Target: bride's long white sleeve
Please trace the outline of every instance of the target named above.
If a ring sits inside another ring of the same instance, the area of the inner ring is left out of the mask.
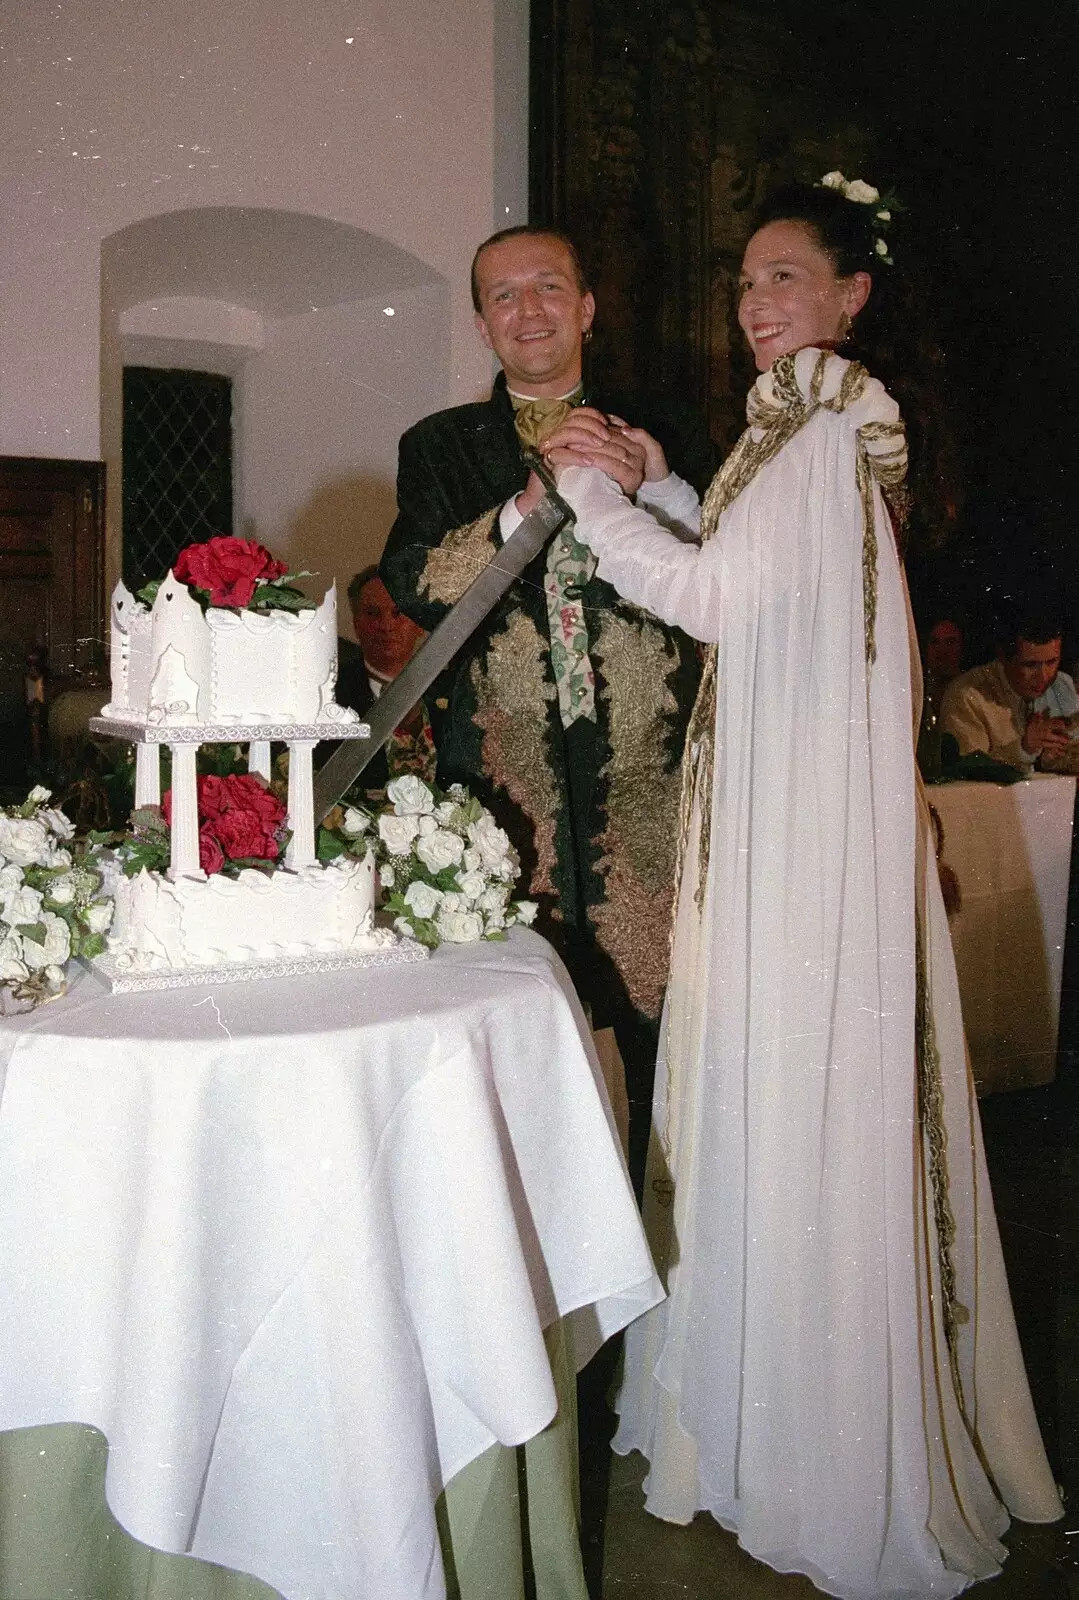
[[[618,485],[597,468],[572,467],[560,474],[559,492],[574,510],[577,538],[596,554],[598,576],[612,585],[627,599],[643,607],[668,624],[676,625],[701,642],[714,643],[719,639],[722,549],[716,540],[703,545],[684,542],[661,526],[650,513],[627,500]]]

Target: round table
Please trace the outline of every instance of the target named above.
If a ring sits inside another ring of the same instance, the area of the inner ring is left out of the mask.
[[[111,995],[86,974],[63,1000],[0,1027],[0,1430],[61,1422],[90,1423],[109,1440],[107,1498],[122,1527],[155,1549],[188,1553],[258,1576],[290,1600],[440,1600],[445,1592],[434,1506],[441,1489],[494,1444],[513,1445],[539,1434],[556,1414],[556,1394],[543,1331],[561,1323],[578,1368],[607,1337],[660,1299],[586,1024],[562,965],[543,939],[520,929],[505,943],[443,948],[425,965],[136,995]]]

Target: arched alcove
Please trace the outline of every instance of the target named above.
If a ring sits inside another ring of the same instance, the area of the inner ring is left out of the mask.
[[[420,258],[352,225],[292,211],[245,206],[191,208],[143,218],[102,240],[101,437],[111,485],[107,561],[111,582],[121,561],[122,375],[124,365],[177,366],[226,374],[233,382],[234,531],[260,539],[291,563],[344,583],[351,572],[379,554],[392,513],[397,439],[414,419],[442,403],[449,367],[448,284]]]

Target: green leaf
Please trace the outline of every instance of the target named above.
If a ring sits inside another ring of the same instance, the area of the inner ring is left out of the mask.
[[[319,828],[316,852],[317,859],[322,862],[330,862],[347,853],[347,847],[339,835],[325,828]]]
[[[97,932],[82,936],[77,953],[85,958],[93,958],[103,953],[107,947],[105,937]]]
[[[149,582],[136,592],[135,599],[148,608],[152,608],[161,584],[161,578]]]
[[[492,930],[483,935],[486,940],[492,942],[504,942],[508,939],[506,933],[502,930]]]
[[[36,924],[20,925],[17,930],[18,934],[24,939],[28,939],[39,945],[44,945],[47,938],[47,929],[43,923],[34,923]]]

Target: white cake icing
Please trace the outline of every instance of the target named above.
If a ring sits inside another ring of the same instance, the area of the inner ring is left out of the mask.
[[[161,584],[151,609],[137,602],[122,583],[113,591],[111,613],[111,698],[100,715],[106,720],[160,727],[220,727],[224,725],[323,725],[329,738],[338,727],[359,722],[356,712],[337,704],[334,698],[337,671],[336,590],[332,586],[319,607],[297,612],[278,610],[265,614],[211,607],[204,612],[185,586],[170,574]]]
[[[373,927],[374,865],[370,854],[362,860],[343,856],[327,865],[312,865],[267,874],[253,868],[243,869],[235,879],[217,873],[204,879],[184,877],[174,879],[145,871],[117,883],[109,949],[121,971],[181,970],[377,949],[394,937]]]

